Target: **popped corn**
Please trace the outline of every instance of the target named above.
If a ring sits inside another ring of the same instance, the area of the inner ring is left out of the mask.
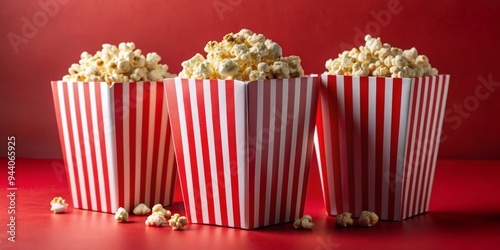
[[[181,230],[189,223],[186,217],[184,216],[180,216],[180,215],[176,213],[177,214],[172,215],[171,219],[168,221],[170,226],[172,227],[172,230]]]
[[[438,70],[432,67],[428,59],[425,55],[419,55],[417,49],[413,48],[406,50],[394,47],[386,43],[382,44],[379,38],[374,38],[369,35],[365,35],[365,46],[361,46],[348,51],[341,53],[337,59],[328,59],[325,65],[327,70],[325,73],[333,75],[371,76],[400,78],[407,77],[412,78],[426,76],[434,76],[438,74]]]
[[[57,214],[58,213],[62,213],[66,210],[68,205],[62,197],[54,197],[50,203],[51,206],[50,211]]]
[[[144,215],[148,214],[151,210],[148,206],[143,203],[141,203],[137,205],[133,210],[133,214],[138,215]]]
[[[161,204],[157,204],[153,206],[152,211],[154,215],[155,213],[161,215],[165,218],[172,216],[170,211],[165,209]]]
[[[379,218],[374,212],[366,211],[362,211],[362,212],[359,218],[358,219],[358,224],[361,226],[371,227],[377,223]]]
[[[158,54],[154,52],[143,55],[141,50],[136,48],[134,42],[122,42],[117,46],[109,44],[102,44],[102,50],[92,55],[86,51],[81,54],[79,62],[72,64],[68,71],[69,74],[63,77],[63,81],[86,81],[99,82],[104,81],[110,84],[115,82],[142,81],[162,81],[164,78],[175,77],[175,75],[168,72],[168,66],[165,64],[159,64],[161,58]]]
[[[295,229],[301,229],[299,228],[309,229],[313,229],[311,228],[315,225],[312,222],[312,217],[309,215],[304,215],[303,217],[295,220],[293,225]]]
[[[207,43],[204,50],[207,54],[206,59],[202,54],[197,54],[190,59],[182,62],[183,70],[178,74],[181,78],[204,79],[220,79],[250,81],[277,78],[292,78],[304,76],[304,71],[300,64],[300,57],[296,56],[282,57],[282,48],[276,43],[268,39],[264,35],[254,33],[247,29],[243,29],[235,34],[226,34],[221,42],[211,41]]]
[[[127,221],[129,216],[128,212],[122,207],[120,207],[115,214],[115,217],[114,217],[116,221],[122,223]]]
[[[337,215],[336,220],[336,225],[340,227],[348,227],[353,225],[353,219],[351,218],[352,214],[348,212],[347,212]]]
[[[151,214],[153,215],[148,216],[148,217],[145,222],[145,225],[150,226],[152,226],[161,227],[166,220],[165,217],[160,214],[156,213]]]

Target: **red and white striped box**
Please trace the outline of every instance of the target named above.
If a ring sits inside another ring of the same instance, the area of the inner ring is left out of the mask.
[[[247,229],[251,229],[291,221],[301,216],[304,207],[313,143],[319,81],[318,76],[287,79],[276,79],[246,82],[234,80],[221,80],[165,79],[166,90],[174,144],[185,208],[191,222]]]
[[[177,174],[163,82],[114,83],[111,88],[106,82],[73,82],[53,81],[51,84],[62,150],[74,207],[83,209],[113,213],[121,206],[130,211],[138,204],[143,202],[149,206],[159,203],[168,205],[172,203],[176,177]]]
[[[407,78],[364,77],[325,75],[321,76],[321,85],[316,126],[315,143],[327,212],[331,215],[337,215],[344,212],[351,212],[356,217],[364,210],[374,211],[383,220],[399,221],[427,211],[431,192],[449,82],[449,75],[441,75],[433,77]]]

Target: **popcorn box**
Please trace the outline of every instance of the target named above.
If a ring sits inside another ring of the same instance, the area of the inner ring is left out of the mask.
[[[191,222],[247,229],[251,229],[291,221],[299,217],[303,211],[313,145],[314,131],[319,83],[318,76],[286,79],[275,79],[245,82],[234,80],[199,80],[178,78],[165,80],[168,106],[183,198],[188,218]]]
[[[158,203],[168,205],[172,203],[176,177],[176,169],[163,82],[114,83],[111,87],[105,82],[74,82],[52,81],[53,97],[62,150],[74,208],[114,213],[121,206],[130,212],[138,203],[144,203],[151,207]]]
[[[377,213],[382,220],[400,221],[412,216],[426,212],[428,209],[440,137],[449,82],[449,75],[415,78],[401,78],[338,76],[323,74],[321,78],[317,120],[316,124],[315,145],[326,207],[328,214],[333,215],[349,212],[358,217],[362,210],[368,210]]]

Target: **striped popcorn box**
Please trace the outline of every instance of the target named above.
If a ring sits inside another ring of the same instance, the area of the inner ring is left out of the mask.
[[[130,211],[138,204],[143,202],[149,206],[159,203],[168,205],[172,203],[176,174],[176,169],[163,82],[116,83],[111,87],[105,82],[73,82],[53,81],[51,84],[62,150],[74,208],[114,213],[120,206]]]
[[[180,182],[186,211],[191,222],[249,229],[292,221],[301,215],[304,207],[305,197],[312,154],[319,80],[316,76],[287,79],[277,79],[245,82],[234,80],[218,80],[166,79],[166,90],[175,151],[178,162]]]
[[[327,212],[332,216],[345,212],[350,212],[357,216],[364,210],[374,211],[383,220],[399,221],[427,211],[431,192],[449,82],[449,75],[441,75],[433,77],[409,78],[362,77],[348,76],[337,76],[323,74],[321,78],[321,85],[316,126],[315,143]]]

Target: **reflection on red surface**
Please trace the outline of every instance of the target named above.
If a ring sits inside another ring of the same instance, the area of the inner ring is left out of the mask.
[[[49,202],[55,196],[70,197],[65,177],[60,178],[58,167],[62,160],[38,160],[18,159],[16,169],[16,243],[8,242],[6,233],[2,233],[0,239],[0,249],[61,249],[128,249],[132,248],[155,249],[159,247],[190,249],[196,248],[219,249],[361,249],[369,248],[396,249],[430,249],[490,249],[500,245],[500,226],[500,199],[495,194],[500,188],[500,184],[497,180],[500,175],[500,161],[438,161],[429,213],[414,217],[401,222],[380,222],[372,228],[335,228],[335,218],[326,215],[317,168],[313,162],[309,184],[305,212],[314,218],[315,227],[311,230],[295,230],[290,223],[253,230],[244,230],[213,226],[190,224],[185,231],[172,231],[170,227],[157,228],[144,226],[145,217],[131,215],[127,223],[116,223],[112,214],[69,208],[65,214],[51,214]],[[8,224],[7,203],[7,169],[0,172],[1,224]],[[180,192],[176,192],[174,205],[167,208],[173,212],[184,213]],[[6,166],[6,159],[0,161],[1,166]]]

